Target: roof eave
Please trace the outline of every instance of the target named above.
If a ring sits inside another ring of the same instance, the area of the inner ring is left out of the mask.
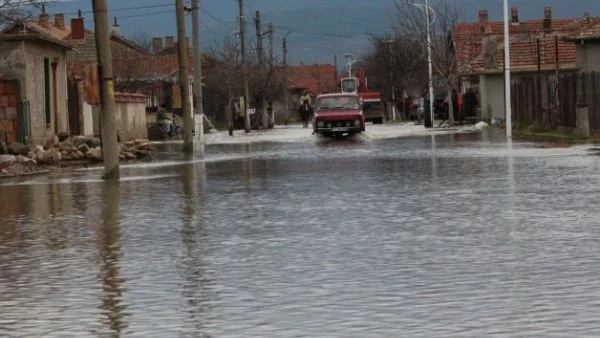
[[[483,69],[479,68],[466,72],[464,71],[459,73],[459,76],[467,76],[486,75],[490,75],[503,74],[504,71],[502,67],[498,68],[492,69]],[[528,65],[526,66],[511,66],[511,73],[521,73],[534,72],[538,71],[538,65]],[[574,63],[570,63],[568,64],[563,64],[559,65],[559,70],[576,70],[578,66]],[[556,71],[556,65],[546,64],[539,67],[540,70],[545,72],[552,71]]]
[[[568,37],[564,39],[564,41],[571,42],[576,42],[574,43],[581,42],[600,42],[600,36],[592,36],[588,37]]]
[[[75,50],[71,45],[67,44],[55,39],[49,38],[45,36],[36,34],[35,35],[31,34],[15,35],[17,34],[5,34],[7,35],[0,34],[0,41],[12,41],[35,40],[39,40],[51,43],[59,46],[65,49],[70,50]]]

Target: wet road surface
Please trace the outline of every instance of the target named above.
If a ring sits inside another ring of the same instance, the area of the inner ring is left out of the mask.
[[[187,161],[177,152],[179,145],[163,145],[159,163],[123,166],[121,183],[102,183],[98,168],[61,172],[52,176],[0,182],[0,337],[599,337],[600,281],[598,207],[600,157],[590,156],[584,148],[541,149],[521,142],[508,146],[502,139],[487,134],[377,139],[361,138],[337,141],[307,139],[277,143],[213,145],[205,147],[205,160]]]

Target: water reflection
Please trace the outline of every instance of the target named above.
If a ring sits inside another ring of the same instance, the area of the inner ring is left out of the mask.
[[[232,146],[208,148],[213,153],[236,153],[235,159],[202,162],[176,154],[165,154],[178,165],[126,167],[121,183],[92,181],[98,171],[79,171],[74,185],[67,177],[57,187],[41,179],[29,185],[0,186],[0,198],[11,222],[0,222],[0,337],[196,337],[206,335],[217,337],[548,337],[599,337],[596,321],[599,270],[596,262],[597,213],[597,166],[599,159],[532,149],[523,144],[507,145],[503,139],[489,145],[478,141],[479,135],[427,137],[368,141],[356,144],[332,143],[327,147],[310,143]]]
[[[432,133],[431,136],[431,158],[432,174],[432,178],[434,183],[437,182],[438,178],[438,166],[437,162],[436,145],[436,135]]]
[[[182,224],[181,235],[182,250],[181,263],[181,273],[183,282],[182,289],[182,295],[187,304],[187,315],[190,328],[188,337],[201,337],[206,325],[207,316],[206,279],[206,246],[205,242],[207,237],[206,229],[202,214],[203,210],[206,180],[206,167],[204,162],[185,165],[180,179],[182,187],[184,201],[181,213]],[[203,148],[204,144],[199,146]]]
[[[102,321],[102,326],[106,331],[108,328],[107,336],[115,338],[121,337],[124,331],[127,327],[127,307],[123,302],[123,294],[126,290],[124,285],[125,281],[120,272],[121,266],[121,261],[123,257],[122,247],[120,203],[120,183],[116,181],[107,181],[103,187],[103,199],[104,203],[103,216],[103,221],[98,230],[98,246],[101,258],[100,275],[102,285],[101,307],[104,317]]]

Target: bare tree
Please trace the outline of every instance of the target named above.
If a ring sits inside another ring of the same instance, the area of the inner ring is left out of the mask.
[[[135,41],[125,40],[125,42],[112,42],[111,47],[113,55],[113,63],[115,78],[115,86],[117,91],[130,92],[144,92],[147,88],[147,78],[151,71],[153,56],[149,50],[139,45]]]
[[[215,66],[212,71],[206,74],[205,83],[205,103],[213,106],[214,111],[222,111],[221,120],[226,120],[230,128],[235,121],[232,107],[236,97],[240,97],[243,89],[240,80],[242,75],[241,71],[240,52],[236,43],[231,38],[227,38],[222,41],[218,47],[211,51],[209,51],[209,55],[215,60]]]
[[[371,51],[363,58],[369,77],[369,86],[374,89],[382,92],[386,100],[392,102],[404,92],[424,92],[427,82],[427,76],[423,71],[426,67],[426,56],[419,40],[407,36],[399,35],[392,37],[388,36],[382,37],[373,36],[371,40],[372,46]]]
[[[221,42],[217,48],[209,52],[211,58],[216,63],[207,74],[205,80],[205,103],[214,104],[213,109],[229,112],[226,107],[233,107],[233,102],[237,102],[237,98],[243,95],[241,63],[241,55],[239,46],[232,38],[227,38]],[[250,105],[260,111],[270,102],[274,101],[282,96],[285,87],[284,83],[283,68],[265,63],[259,63],[256,54],[249,50],[247,54],[248,66],[247,71],[250,90]],[[228,112],[224,117],[231,123],[229,114]]]
[[[440,0],[431,5],[432,12],[430,16],[432,23],[430,29],[432,56],[432,61],[434,72],[441,78],[445,80],[448,97],[449,116],[447,121],[451,126],[454,122],[454,108],[453,99],[455,90],[458,86],[457,71],[458,63],[457,56],[455,52],[452,37],[452,32],[455,25],[463,18],[464,12],[463,8],[453,0]],[[423,7],[415,4],[414,0],[396,0],[393,27],[396,35],[413,37],[421,42],[422,46],[427,47],[427,23]]]
[[[267,106],[278,98],[282,97],[286,88],[285,81],[284,71],[283,67],[278,67],[273,64],[270,64],[266,62],[259,62],[258,58],[255,58],[254,62],[249,68],[249,73],[250,93],[252,97],[252,101],[257,112],[262,112]]]
[[[7,29],[9,25],[31,17],[33,11],[42,5],[43,1],[25,0],[0,0],[0,31]],[[0,52],[3,56],[0,56],[0,76],[15,76],[16,65],[21,63],[23,59],[22,50],[17,48],[6,48],[11,42],[0,41]]]
[[[127,37],[127,39],[139,46],[147,50],[152,50],[152,38],[148,33],[140,31],[134,33]]]
[[[6,25],[26,18],[31,16],[33,11],[40,7],[46,1],[38,0],[0,0],[0,29],[3,29]]]

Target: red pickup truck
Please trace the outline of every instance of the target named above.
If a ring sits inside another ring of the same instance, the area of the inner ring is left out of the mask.
[[[345,93],[321,94],[316,99],[314,115],[312,120],[313,130],[315,134],[319,134],[326,136],[351,135],[365,131],[365,118],[362,109],[362,103],[358,94]]]

